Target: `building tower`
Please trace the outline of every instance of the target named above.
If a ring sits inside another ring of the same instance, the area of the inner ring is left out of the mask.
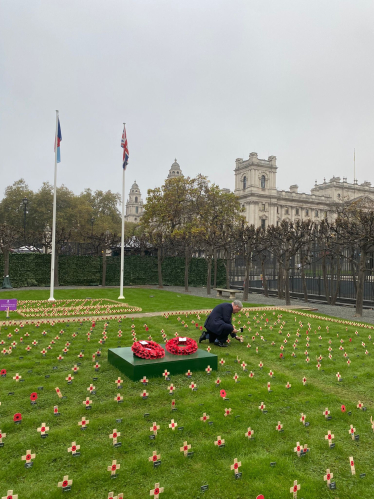
[[[129,199],[126,204],[126,212],[125,219],[127,222],[131,222],[138,223],[143,213],[143,202],[141,197],[141,193],[138,185],[135,180],[131,188],[129,195]]]
[[[180,165],[178,164],[176,158],[173,164],[172,164],[167,178],[169,179],[172,178],[177,178],[181,176],[183,176],[183,174],[180,168]]]

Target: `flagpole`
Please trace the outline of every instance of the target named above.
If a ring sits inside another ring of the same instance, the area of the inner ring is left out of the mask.
[[[124,240],[125,218],[124,220],[125,212],[125,168],[123,168],[122,191],[122,209],[121,232],[121,259],[120,282],[120,295],[117,299],[125,299],[124,295],[123,294],[123,287],[124,265]],[[124,125],[125,127],[125,122]]]
[[[51,261],[51,267],[50,290],[50,297],[47,301],[55,301],[54,294],[54,280],[55,258],[55,244],[56,222],[56,196],[57,174],[57,152],[58,148],[57,146],[58,126],[59,112],[60,111],[56,110],[56,121],[55,144],[55,159],[54,182],[54,186],[53,209],[53,213],[52,236]]]

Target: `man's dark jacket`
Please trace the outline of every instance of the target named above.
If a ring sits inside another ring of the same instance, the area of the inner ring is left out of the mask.
[[[211,332],[217,335],[228,334],[235,336],[233,332],[234,327],[231,323],[231,319],[233,311],[232,303],[222,303],[215,307],[207,318],[204,325],[207,331]]]

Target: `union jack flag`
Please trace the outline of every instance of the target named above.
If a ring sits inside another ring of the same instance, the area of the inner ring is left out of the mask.
[[[129,154],[128,143],[126,133],[125,125],[124,124],[124,128],[121,141],[121,146],[123,149],[123,169],[125,170],[127,166],[129,158]]]

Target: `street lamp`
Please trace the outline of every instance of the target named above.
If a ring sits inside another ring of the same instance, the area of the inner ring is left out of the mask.
[[[93,216],[91,219],[91,235],[93,235],[93,227],[95,220],[95,219]]]
[[[25,197],[23,198],[24,214],[24,243],[26,246],[26,223],[27,207],[28,201],[27,197]]]

